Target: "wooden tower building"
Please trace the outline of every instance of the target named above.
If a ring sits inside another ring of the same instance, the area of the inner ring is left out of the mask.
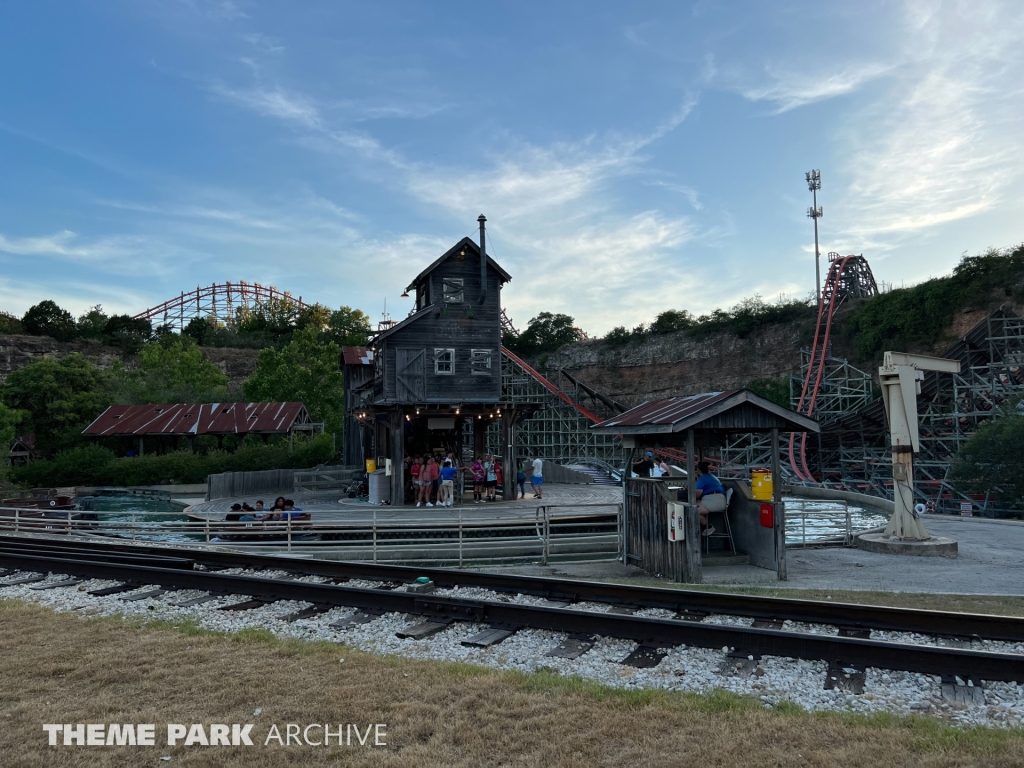
[[[465,237],[411,280],[403,297],[414,291],[414,307],[407,318],[379,331],[363,355],[346,355],[346,381],[366,381],[350,392],[345,430],[361,428],[367,439],[346,441],[346,463],[359,463],[368,458],[376,458],[380,468],[390,459],[392,505],[404,503],[404,456],[440,451],[462,457],[466,421],[473,420],[473,455],[482,454],[487,426],[496,420],[501,422],[505,494],[509,499],[515,476],[515,464],[513,431],[518,409],[501,399],[501,288],[512,277],[486,253],[485,216],[479,216],[480,245]],[[351,361],[363,371],[348,370]]]

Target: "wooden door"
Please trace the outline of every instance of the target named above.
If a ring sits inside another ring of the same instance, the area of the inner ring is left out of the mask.
[[[425,372],[426,350],[418,350],[396,349],[396,401],[401,402],[417,403],[425,401]]]

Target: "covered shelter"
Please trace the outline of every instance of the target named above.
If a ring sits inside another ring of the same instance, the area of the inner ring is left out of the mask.
[[[703,456],[711,462],[730,434],[771,433],[773,493],[770,502],[754,499],[749,484],[742,480],[722,480],[732,491],[725,515],[734,551],[743,551],[750,564],[775,570],[780,580],[786,580],[785,543],[785,513],[781,498],[779,432],[819,432],[818,422],[743,389],[675,397],[644,403],[591,427],[595,432],[620,435],[629,452],[627,470],[638,450],[668,448],[685,450],[686,478],[681,487],[678,478],[627,478],[624,482],[624,511],[623,562],[636,564],[648,572],[669,575],[678,582],[701,583],[703,579],[703,552],[696,492],[695,465]],[[675,515],[682,518],[682,524],[670,531]]]
[[[137,444],[139,456],[144,453],[146,438],[176,443],[179,438],[191,439],[205,434],[221,438],[227,435],[243,436],[253,434],[266,438],[272,435],[292,435],[296,432],[316,433],[323,431],[323,424],[313,422],[303,402],[231,402],[227,403],[197,403],[122,405],[111,405],[82,432],[83,436],[99,438],[104,437],[129,438]]]

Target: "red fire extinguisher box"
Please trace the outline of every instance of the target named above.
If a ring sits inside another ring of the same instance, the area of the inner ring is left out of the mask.
[[[767,528],[774,528],[774,505],[770,503],[760,503],[760,525]]]

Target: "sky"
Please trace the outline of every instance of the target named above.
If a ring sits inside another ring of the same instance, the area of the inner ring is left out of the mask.
[[[238,280],[274,285],[308,301],[362,308],[376,321],[385,309],[399,319],[410,309],[400,292],[420,270],[488,217],[488,251],[512,276],[502,301],[518,328],[541,311],[566,312],[591,335],[648,321],[667,308],[704,313],[750,296],[806,298],[815,287],[813,230],[805,171],[821,169],[821,253],[864,253],[879,280],[899,287],[950,272],[961,256],[1024,241],[1024,2],[913,0],[902,2],[709,2],[267,2],[253,0],[35,0],[5,4],[0,51],[0,309],[18,314],[47,297],[78,314],[93,305],[133,314],[197,286]]]

